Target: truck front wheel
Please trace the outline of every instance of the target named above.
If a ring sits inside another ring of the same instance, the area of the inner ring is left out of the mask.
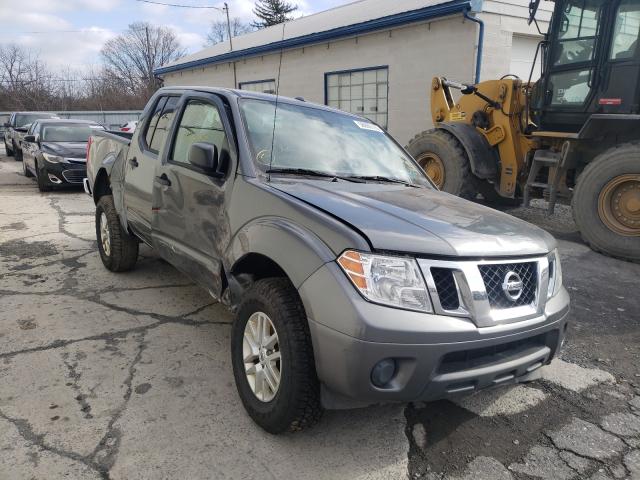
[[[255,282],[244,296],[232,328],[231,345],[232,361],[235,380],[239,395],[248,414],[260,427],[272,434],[302,430],[315,424],[321,418],[320,389],[316,373],[312,344],[304,308],[296,290],[287,278],[267,278]]]
[[[613,257],[640,263],[640,144],[624,144],[608,150],[596,157],[584,170],[578,179],[572,202],[574,219],[584,240],[595,250]]]
[[[137,238],[127,232],[122,226],[114,205],[113,198],[111,195],[104,195],[99,199],[96,209],[95,224],[96,222],[96,234],[99,252],[102,262],[106,268],[114,272],[121,272],[131,270],[135,265],[138,255],[139,243]]]
[[[429,131],[422,132],[412,139],[407,147],[408,152],[412,155],[439,189],[466,199],[474,200],[478,194],[477,179],[472,175],[469,159],[464,149],[460,143],[452,134],[440,129],[434,129]]]

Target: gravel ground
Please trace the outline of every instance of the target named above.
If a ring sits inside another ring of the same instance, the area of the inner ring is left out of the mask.
[[[96,251],[92,201],[77,189],[40,194],[32,180],[22,177],[20,163],[0,155],[0,479],[107,478],[111,479],[204,478],[229,479],[532,479],[603,479],[640,478],[640,307],[638,296],[640,266],[605,258],[582,245],[567,207],[559,207],[558,215],[548,219],[540,208],[512,209],[511,213],[548,229],[559,238],[566,285],[572,296],[571,330],[563,353],[534,383],[487,391],[456,401],[394,405],[327,414],[315,429],[299,434],[274,437],[262,432],[246,417],[235,391],[228,352],[230,314],[146,247],[135,271],[120,276],[104,270]]]

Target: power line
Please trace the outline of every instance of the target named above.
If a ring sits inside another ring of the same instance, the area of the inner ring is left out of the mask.
[[[149,0],[134,0],[139,2],[158,5],[166,6],[183,8],[200,9],[213,9],[218,10],[223,12],[224,8],[212,6],[205,6],[199,5],[201,6],[188,5],[178,4],[166,3]]]

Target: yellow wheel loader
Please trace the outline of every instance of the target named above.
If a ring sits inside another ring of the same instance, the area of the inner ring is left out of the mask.
[[[546,197],[549,202],[548,212],[552,215],[557,202],[571,203],[575,221],[584,239],[594,250],[625,260],[640,262],[640,47],[640,0],[556,0],[549,31],[540,43],[536,56],[542,56],[542,76],[537,82],[525,81],[511,75],[470,85],[453,82],[443,78],[434,78],[431,87],[431,111],[435,128],[417,135],[406,147],[443,191],[474,200],[479,193],[490,203],[528,203],[532,197]],[[534,21],[540,0],[533,0],[530,5],[530,23]]]

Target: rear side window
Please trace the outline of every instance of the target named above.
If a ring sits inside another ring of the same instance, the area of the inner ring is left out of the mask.
[[[158,153],[160,149],[165,142],[176,110],[176,107],[179,101],[179,97],[168,97],[167,101],[159,118],[150,144],[149,146],[151,151]]]
[[[161,97],[157,102],[151,117],[146,131],[144,136],[145,142],[145,146],[152,152],[157,154],[165,141],[170,127],[179,97],[172,96],[170,97]]]
[[[199,100],[190,100],[184,110],[176,135],[171,159],[175,162],[185,164],[189,164],[188,158],[189,150],[194,143],[207,143],[216,145],[218,152],[220,152],[227,147],[226,136],[219,112],[216,106]]]
[[[156,103],[154,110],[151,115],[151,117],[145,133],[145,143],[148,148],[151,143],[151,141],[159,118],[166,103],[168,97],[160,97]],[[125,124],[121,126],[125,126]]]

